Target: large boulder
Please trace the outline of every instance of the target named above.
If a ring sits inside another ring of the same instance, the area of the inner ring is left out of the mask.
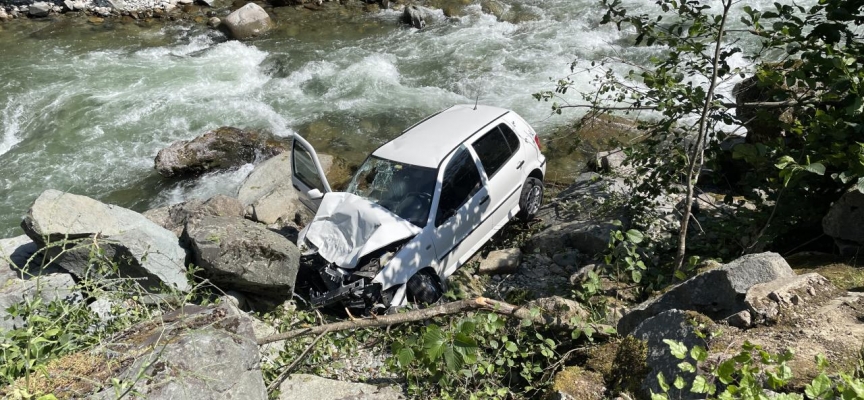
[[[205,275],[215,284],[225,289],[234,289],[272,297],[280,297],[291,296],[299,266],[300,253],[296,246],[283,236],[267,229],[263,226],[246,219],[222,217],[205,217],[198,222],[188,224],[183,238],[188,241],[193,255],[195,264],[203,268]]]
[[[260,358],[255,336],[249,318],[227,304],[209,307],[187,306],[163,316],[159,319],[141,323],[114,337],[105,346],[89,352],[95,357],[104,361],[96,369],[94,376],[116,378],[121,382],[129,382],[137,398],[158,399],[233,399],[264,400],[268,398],[260,366]],[[117,397],[116,389],[108,382],[104,382],[108,388],[89,397],[93,399],[113,399]],[[48,371],[59,375],[64,371]]]
[[[864,194],[855,190],[846,193],[837,201],[832,205],[829,211],[825,216],[822,221],[823,230],[826,235],[833,237],[842,255],[849,257],[856,257],[864,244]]]
[[[206,216],[244,217],[244,206],[238,199],[222,195],[218,195],[204,201],[194,199],[186,202],[145,211],[143,215],[155,223],[172,232],[178,237],[180,237],[186,225],[187,221],[197,221]]]
[[[542,207],[537,214],[547,228],[533,235],[528,245],[529,250],[538,250],[550,256],[574,249],[584,254],[591,256],[606,250],[608,246],[610,235],[614,230],[622,229],[613,222],[620,221],[626,226],[628,222],[628,216],[623,199],[629,194],[629,188],[621,178],[606,177],[595,173],[586,173],[580,175],[571,186],[564,190],[552,201]]]
[[[247,4],[228,15],[224,20],[224,22],[234,38],[240,40],[252,38],[263,34],[272,29],[274,24],[265,10],[255,3],[247,3]]]
[[[240,186],[237,196],[239,200],[245,207],[246,217],[265,224],[281,226],[288,225],[301,225],[312,219],[312,215],[309,209],[299,201],[297,190],[292,186],[291,177],[292,171],[290,154],[286,152],[275,156],[259,164],[255,168]],[[330,171],[334,161],[333,157],[325,154],[318,154],[319,159],[326,174]]]
[[[163,285],[182,291],[189,290],[185,266],[186,253],[179,244],[176,236],[138,213],[118,206],[105,204],[88,197],[48,189],[38,197],[22,221],[22,227],[29,238],[46,250],[46,256],[51,257],[55,264],[79,277],[106,276],[117,276],[134,279],[147,290],[156,291]],[[110,262],[117,272],[94,270],[94,254],[98,254],[98,260]]]
[[[172,143],[169,147],[160,150],[154,160],[155,168],[162,176],[169,177],[195,176],[209,171],[236,167],[253,162],[259,158],[268,158],[280,153],[287,149],[287,143],[267,132],[262,131],[246,130],[230,127],[222,127],[209,131],[190,141],[183,140]],[[249,3],[237,12],[249,6],[259,7],[253,3]]]
[[[667,310],[644,321],[633,331],[632,336],[645,342],[647,349],[645,364],[651,369],[642,381],[641,388],[643,398],[650,398],[650,393],[663,393],[657,375],[662,373],[666,382],[673,382],[676,376],[680,376],[689,384],[697,374],[684,372],[677,366],[683,361],[673,355],[668,344],[664,340],[673,340],[683,343],[688,351],[698,345],[704,349],[708,347],[703,334],[697,333],[697,327],[701,324],[715,325],[708,319],[696,313],[690,313],[679,310]],[[703,399],[704,395],[691,392],[687,386],[682,391],[670,386],[669,398],[680,399]]]
[[[279,386],[280,393],[279,400],[304,400],[308,399],[325,400],[353,399],[376,400],[396,400],[405,398],[398,390],[388,386],[380,387],[374,385],[333,380],[305,374],[293,374]]]
[[[57,300],[76,302],[82,300],[81,294],[76,289],[76,284],[72,276],[66,273],[49,273],[21,280],[16,278],[7,280],[0,286],[0,332],[22,327],[24,321],[19,317],[11,318],[7,310],[11,306],[38,298],[47,303]]]
[[[410,25],[417,29],[423,29],[426,25],[426,11],[421,7],[413,5],[410,5],[405,7],[401,18],[403,23]]]
[[[702,273],[674,287],[660,296],[642,303],[623,316],[618,324],[618,333],[629,334],[643,321],[662,312],[675,309],[695,311],[715,319],[723,319],[749,308],[745,300],[748,289],[757,284],[774,281],[775,279],[794,276],[794,272],[785,260],[778,254],[769,252],[744,256],[719,268]]]

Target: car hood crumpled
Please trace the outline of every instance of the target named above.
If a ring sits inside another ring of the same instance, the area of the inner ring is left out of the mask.
[[[326,260],[346,269],[355,268],[360,258],[387,245],[419,234],[422,230],[418,227],[394,214],[387,209],[354,194],[343,192],[332,192],[325,195],[313,220],[299,233],[298,244],[308,242],[315,246],[319,254]]]

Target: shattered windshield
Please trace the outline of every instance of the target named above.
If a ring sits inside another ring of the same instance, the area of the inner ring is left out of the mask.
[[[400,217],[420,227],[424,227],[427,221],[436,180],[436,169],[420,167],[379,158],[374,156],[366,159],[355,175],[348,187],[347,192],[363,197],[384,207]]]

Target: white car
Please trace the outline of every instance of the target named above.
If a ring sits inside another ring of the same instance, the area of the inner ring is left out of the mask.
[[[309,288],[311,304],[316,307],[340,304],[349,308],[377,312],[404,305],[408,302],[433,303],[441,297],[445,280],[513,217],[530,220],[542,203],[545,161],[536,132],[516,112],[489,106],[457,105],[430,116],[404,131],[400,136],[375,150],[358,169],[345,192],[332,192],[313,147],[299,135],[295,135],[292,147],[292,180],[302,202],[316,213],[314,219],[299,233],[298,244],[303,254],[298,281],[298,292]]]

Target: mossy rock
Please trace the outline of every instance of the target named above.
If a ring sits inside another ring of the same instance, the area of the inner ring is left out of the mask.
[[[642,384],[645,377],[651,370],[647,363],[648,349],[647,342],[638,339],[631,336],[626,336],[619,344],[612,364],[610,373],[607,377],[607,384],[617,392],[640,393]]]
[[[606,391],[603,376],[599,373],[591,371],[587,371],[577,366],[572,366],[564,369],[555,376],[552,387],[547,399],[593,400],[603,399]]]

